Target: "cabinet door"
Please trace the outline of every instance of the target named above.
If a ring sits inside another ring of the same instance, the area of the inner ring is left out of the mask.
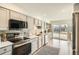
[[[42,31],[46,30],[45,27],[45,22],[42,21]]]
[[[42,36],[42,41],[41,42],[43,47],[44,43],[44,36]]]
[[[45,38],[45,42],[47,45],[48,42],[48,38],[49,40],[48,35],[46,35]]]
[[[20,14],[20,17],[19,17],[21,21],[26,21],[26,16],[22,14]]]
[[[44,34],[44,29],[45,31],[44,26],[44,22],[42,22],[42,30]]]
[[[12,51],[9,51],[3,54],[4,55],[12,55]]]
[[[37,27],[38,23],[38,19],[35,19],[35,24]]]
[[[36,51],[37,49],[37,39],[33,39],[32,44],[32,53]]]
[[[13,19],[19,20],[22,21],[26,21],[26,16],[20,13],[14,11],[10,11],[10,18]]]
[[[13,19],[20,20],[20,18],[18,17],[20,17],[19,13],[18,13],[14,11],[10,11],[10,18]]]
[[[6,30],[7,28],[8,30],[8,26],[9,14],[9,10],[5,9],[0,7],[0,29]]]
[[[42,21],[40,19],[39,21],[39,26],[43,25],[42,24]]]
[[[53,39],[53,35],[51,31],[48,35],[49,40]]]
[[[34,18],[27,16],[28,28],[31,33],[31,29],[32,31],[34,27],[33,20]]]
[[[42,45],[41,39],[42,39],[40,35],[39,38],[39,49]]]

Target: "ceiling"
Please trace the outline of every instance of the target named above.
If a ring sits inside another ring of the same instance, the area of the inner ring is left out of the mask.
[[[38,18],[42,20],[47,20],[45,21],[54,20],[67,20],[72,19],[73,5],[72,3],[10,3],[13,5],[19,8],[19,9],[23,10],[24,13],[30,16]],[[8,4],[7,3],[7,5],[8,5]]]

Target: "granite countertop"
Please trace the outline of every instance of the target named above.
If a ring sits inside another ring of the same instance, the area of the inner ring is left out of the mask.
[[[5,41],[7,42],[1,42],[0,44],[0,48],[7,47],[5,46],[13,45],[13,43],[9,41]]]
[[[13,45],[13,43],[9,41],[5,41],[7,42],[1,42],[0,44],[0,48],[7,47],[5,46]],[[22,44],[25,44],[29,42],[31,41],[29,40],[32,40],[34,38],[38,38],[39,36],[34,35],[30,35],[28,40],[23,40],[26,42]],[[21,45],[17,45],[15,47],[19,46]]]

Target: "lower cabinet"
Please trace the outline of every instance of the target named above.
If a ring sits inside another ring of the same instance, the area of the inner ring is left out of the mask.
[[[48,38],[49,39],[47,34],[46,36],[45,34],[45,44],[49,43],[48,42]]]
[[[45,44],[45,39],[46,39],[46,43],[48,43],[48,35],[45,36],[45,37],[41,35],[41,36],[39,36],[39,37],[35,38],[32,39],[31,44],[33,45],[31,47],[32,49],[31,49],[31,53],[34,53],[37,50],[42,47]],[[46,37],[46,38],[45,38]]]
[[[53,39],[53,35],[50,31],[50,33],[48,33],[48,36],[50,40]]]
[[[42,45],[42,37],[40,35],[39,37],[38,41],[39,39],[39,45],[38,43],[39,47],[39,49]]]
[[[12,45],[10,46],[5,46],[7,47],[0,48],[0,55],[12,55]]]
[[[32,52],[30,53],[34,53],[38,48],[37,41],[39,39],[35,38],[34,38],[32,42],[32,51],[31,49]]]
[[[9,51],[3,54],[4,55],[12,55],[12,51]]]
[[[44,44],[44,37],[43,35],[41,41],[43,47]]]

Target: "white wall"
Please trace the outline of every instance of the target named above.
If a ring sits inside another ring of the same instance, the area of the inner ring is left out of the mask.
[[[68,19],[70,20],[61,20],[55,21],[51,21],[52,24],[65,24],[72,25],[72,20]]]

